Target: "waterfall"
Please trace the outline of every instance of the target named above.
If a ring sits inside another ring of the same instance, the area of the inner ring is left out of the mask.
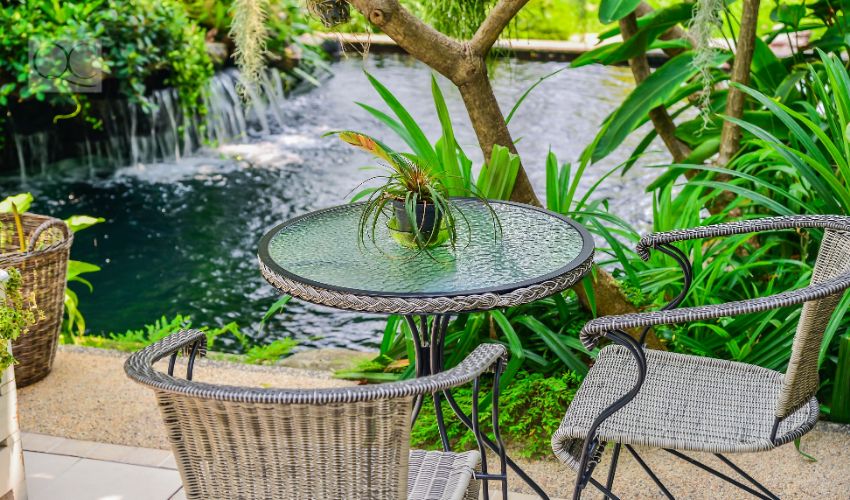
[[[208,113],[203,117],[194,112],[186,113],[179,100],[178,92],[172,88],[160,89],[151,93],[146,104],[131,103],[125,99],[92,99],[92,114],[103,122],[99,130],[91,130],[90,125],[75,124],[73,135],[53,129],[26,134],[12,132],[13,144],[20,180],[26,180],[27,176],[48,172],[50,165],[70,157],[91,176],[97,169],[116,169],[124,166],[167,161],[177,161],[203,146],[215,146],[229,141],[270,134],[273,128],[282,126],[282,108],[285,97],[283,81],[276,70],[269,71],[261,80],[257,89],[249,88],[249,103],[244,102],[237,91],[240,75],[236,69],[227,69],[217,73],[210,81],[202,97]]]

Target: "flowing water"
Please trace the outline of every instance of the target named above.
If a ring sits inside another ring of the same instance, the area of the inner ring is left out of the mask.
[[[219,74],[212,84],[208,105],[211,113],[203,130],[179,115],[173,93],[158,92],[154,120],[138,111],[115,107],[108,144],[80,144],[79,160],[50,163],[47,152],[49,138],[36,134],[18,137],[20,164],[14,175],[0,180],[2,193],[31,190],[38,199],[32,210],[56,215],[87,214],[107,217],[107,222],[77,235],[71,257],[101,265],[103,271],[89,275],[95,292],[78,289],[88,326],[93,333],[121,331],[179,313],[191,315],[195,325],[220,325],[234,321],[262,342],[293,335],[303,346],[369,348],[380,342],[381,318],[342,312],[294,301],[261,331],[258,320],[278,295],[259,275],[255,254],[259,237],[275,224],[308,211],[346,202],[348,193],[370,174],[358,169],[372,163],[368,157],[323,134],[331,130],[354,129],[387,139],[389,145],[402,146],[374,119],[356,105],[355,101],[383,107],[363,74],[364,66],[396,94],[432,138],[440,130],[430,97],[430,70],[406,57],[371,57],[368,61],[344,60],[333,65],[333,74],[318,88],[284,100],[279,81],[266,81],[269,103],[255,99],[246,110],[236,97],[233,73]],[[632,88],[629,73],[621,68],[590,67],[565,70],[543,83],[525,101],[510,126],[535,188],[543,194],[545,156],[550,147],[562,161],[574,161],[597,132],[600,124]],[[596,195],[609,198],[612,210],[640,227],[646,226],[652,201],[643,191],[646,175],[636,168],[623,177],[616,175],[604,180]],[[526,88],[564,63],[514,62],[500,64],[494,71],[494,86],[503,109],[509,109]],[[448,82],[440,80],[456,125],[458,139],[477,166],[482,158],[458,94]],[[628,145],[604,163],[590,167],[581,188],[589,187],[630,152]],[[202,140],[222,145],[195,149]],[[141,121],[156,123],[139,131]]]

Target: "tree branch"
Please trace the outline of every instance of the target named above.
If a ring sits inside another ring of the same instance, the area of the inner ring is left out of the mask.
[[[691,42],[691,46],[695,46],[695,43],[688,32],[678,25],[675,25],[658,37],[663,40],[668,40],[683,39]],[[636,8],[634,12],[638,18],[653,12],[656,10],[645,1],[641,1]],[[685,49],[679,48],[662,49],[669,57],[673,57],[685,51]]]
[[[674,162],[679,163],[686,159],[690,152],[689,148],[675,137],[676,125],[663,105],[650,110],[649,116],[656,131],[673,157]],[[629,64],[637,84],[643,82],[650,74],[650,68],[645,53],[629,59]],[[634,11],[619,21],[620,29],[624,41],[635,35],[638,29]]]
[[[748,86],[754,50],[760,0],[744,0],[738,41],[730,81]],[[741,135],[739,127],[729,120],[724,120],[721,135],[720,150],[717,163],[724,167],[737,152],[740,146],[740,139]],[[735,87],[729,87],[725,112],[726,116],[740,119],[743,114],[745,96],[742,91]]]
[[[473,53],[482,56],[486,55],[501,34],[504,29],[522,8],[526,5],[529,0],[500,0],[498,4],[490,11],[487,17],[482,23],[471,40],[469,45]]]
[[[443,34],[414,16],[395,0],[349,0],[349,3],[359,10],[366,18],[394,40],[399,46],[411,55],[454,82],[464,67],[464,46],[459,42]]]

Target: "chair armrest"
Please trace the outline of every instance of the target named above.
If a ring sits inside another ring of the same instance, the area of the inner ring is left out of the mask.
[[[712,305],[649,312],[635,313],[597,318],[586,323],[580,334],[581,340],[588,349],[595,347],[601,337],[612,331],[626,330],[631,328],[684,323],[747,314],[786,307],[824,298],[842,292],[850,287],[850,271],[828,280],[807,287],[758,298]]]
[[[636,251],[643,260],[648,260],[650,256],[649,250],[658,246],[675,242],[696,239],[736,235],[757,232],[801,228],[816,228],[831,229],[839,231],[850,231],[850,217],[829,215],[801,215],[795,216],[771,217],[711,225],[681,230],[644,235],[637,244]]]
[[[200,341],[200,352],[204,351],[206,342],[204,333],[197,330],[183,330],[167,337],[130,356],[125,363],[125,371],[130,379],[160,391],[220,400],[261,403],[302,404],[315,404],[339,402],[355,402],[427,394],[463,385],[472,381],[495,366],[498,361],[507,355],[506,348],[499,344],[481,344],[458,365],[435,375],[391,383],[326,389],[273,389],[216,385],[177,378],[153,369],[156,362],[179,351],[188,352]]]

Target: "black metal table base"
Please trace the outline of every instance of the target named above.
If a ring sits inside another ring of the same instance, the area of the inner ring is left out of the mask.
[[[444,399],[457,418],[474,434],[481,456],[481,472],[476,472],[475,477],[483,482],[483,499],[489,500],[488,481],[501,481],[502,498],[507,498],[508,487],[507,468],[509,467],[530,487],[543,499],[548,500],[548,496],[539,485],[508,456],[500,434],[499,419],[499,385],[501,372],[504,367],[501,360],[495,368],[492,387],[492,428],[494,440],[482,433],[479,420],[478,409],[480,389],[480,379],[476,378],[473,382],[472,407],[469,416],[460,407],[449,390],[432,393],[436,419],[442,446],[444,451],[452,451],[446,430],[442,404]],[[405,319],[412,335],[415,348],[415,372],[417,378],[443,372],[445,335],[451,317],[447,313],[430,317],[406,315]],[[487,464],[487,447],[499,456],[499,473],[490,473]],[[411,425],[415,424],[424,402],[424,396],[419,396],[414,400]]]

